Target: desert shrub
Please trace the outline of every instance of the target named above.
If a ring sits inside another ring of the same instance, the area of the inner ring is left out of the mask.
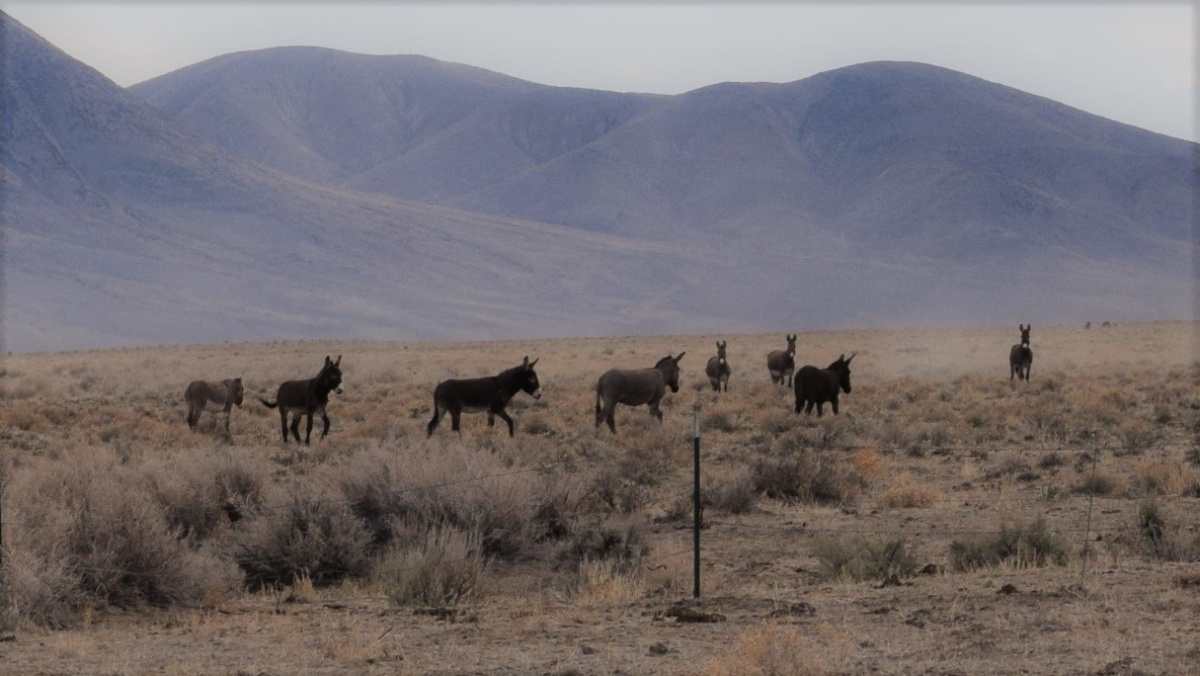
[[[1121,444],[1120,455],[1139,455],[1159,441],[1161,437],[1160,432],[1156,427],[1140,420],[1130,420],[1122,424],[1117,434]]]
[[[520,429],[523,433],[531,435],[546,435],[554,433],[554,429],[544,416],[536,412],[523,418]]]
[[[809,503],[816,502],[850,502],[857,498],[866,482],[854,468],[830,455],[805,449],[788,457],[759,459],[752,467],[752,477],[755,489],[771,498],[793,500]]]
[[[702,492],[701,497],[703,504],[723,512],[733,514],[743,514],[751,512],[756,508],[758,495],[755,489],[754,480],[749,471],[744,469],[735,472],[728,476],[723,481],[715,482]],[[692,498],[688,497],[686,501],[690,504]]]
[[[1040,516],[1032,524],[1002,525],[996,536],[986,536],[971,540],[953,541],[950,548],[951,565],[957,572],[995,566],[1006,563],[1019,567],[1040,567],[1048,565],[1064,565],[1067,559],[1067,550],[1060,537],[1051,530]]]
[[[903,538],[880,541],[858,539],[847,542],[832,537],[815,541],[813,554],[819,561],[825,577],[858,581],[912,576],[917,569],[918,564],[912,551]]]
[[[241,586],[235,565],[206,549],[192,549],[182,542],[168,523],[163,512],[134,471],[117,465],[111,458],[72,457],[65,462],[26,468],[16,479],[8,503],[12,510],[7,521],[3,603],[7,616],[40,623],[69,624],[80,610],[91,606],[198,605],[225,597]]]
[[[616,469],[606,471],[602,471],[595,477],[594,484],[596,494],[608,509],[619,514],[630,514],[644,507],[648,499],[648,495],[644,486],[632,480],[624,478]]]
[[[375,576],[390,602],[397,605],[418,605],[447,607],[478,598],[481,592],[486,567],[479,537],[451,527],[443,528],[434,527],[414,542],[397,546],[387,554],[376,568]]]
[[[58,628],[69,626],[76,622],[80,610],[94,603],[80,586],[79,576],[72,565],[64,560],[45,557],[22,547],[8,547],[5,552],[5,565],[0,567],[0,628],[13,629],[25,623]]]
[[[729,433],[736,431],[737,427],[735,423],[736,417],[733,412],[722,408],[715,408],[707,411],[701,416],[700,424],[703,431]]]
[[[618,568],[631,570],[638,565],[650,550],[641,527],[636,524],[618,525],[599,524],[593,527],[581,529],[565,542],[559,551],[557,559],[560,566],[577,568],[586,561],[609,560],[616,562]]]
[[[481,453],[457,444],[400,443],[394,447],[373,449],[357,455],[351,466],[341,473],[341,491],[353,511],[370,529],[372,546],[377,549],[388,545],[394,537],[394,524],[406,519],[417,519],[428,526],[447,525],[478,534],[485,556],[513,558],[545,534],[546,523],[538,519],[547,499],[547,492],[533,468],[523,469],[508,467],[496,453]]]
[[[1036,465],[1041,469],[1048,469],[1060,467],[1065,465],[1066,461],[1062,454],[1057,451],[1050,451],[1041,457]]]
[[[1093,471],[1089,468],[1083,470],[1079,481],[1073,488],[1075,493],[1103,496],[1109,496],[1118,494],[1124,491],[1126,487],[1126,483],[1124,479],[1102,468],[1097,468]]]
[[[665,477],[670,475],[675,469],[680,450],[685,448],[685,444],[673,434],[661,429],[651,429],[638,434],[631,435],[625,452],[619,457],[617,465],[620,476],[643,486],[655,486]]]
[[[1138,507],[1137,523],[1140,536],[1141,549],[1151,558],[1162,561],[1192,562],[1200,560],[1200,537],[1186,534],[1185,530],[1179,524],[1171,523],[1156,500],[1152,498],[1140,500]]]
[[[194,545],[210,537],[216,532],[260,509],[263,503],[265,479],[265,471],[244,459],[209,455],[199,459],[177,459],[172,462],[149,464],[144,471],[154,497],[164,509],[168,522],[181,538]]]
[[[300,575],[307,575],[315,585],[323,586],[348,578],[364,577],[369,571],[372,534],[341,496],[335,493],[323,493],[311,486],[293,485],[283,502],[245,521],[235,534],[234,558],[245,573],[246,582],[252,587],[290,584]]]

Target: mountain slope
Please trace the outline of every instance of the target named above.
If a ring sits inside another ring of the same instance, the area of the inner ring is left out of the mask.
[[[584,144],[628,120],[657,97],[545,87],[477,68],[410,55],[370,56],[309,47],[288,47],[224,55],[136,85],[130,90],[199,133],[225,151],[306,178],[384,193],[400,198],[435,201],[496,182]]]
[[[1196,145],[1139,130],[978,78],[925,64],[880,62],[847,67],[788,84],[720,84],[669,98],[544,87],[471,68],[410,57],[371,57],[306,48],[233,54],[167,74],[131,89],[230,151],[302,176],[313,176],[304,162],[287,162],[262,151],[254,138],[221,144],[230,110],[247,111],[247,135],[273,139],[283,126],[274,110],[305,108],[305,138],[341,133],[370,145],[379,161],[354,163],[353,154],[328,152],[312,141],[304,149],[340,159],[328,181],[355,189],[459,207],[467,210],[672,242],[696,232],[766,241],[804,236],[819,248],[845,248],[863,256],[907,254],[972,265],[1026,259],[1049,266],[1079,255],[1087,259],[1153,261],[1167,257],[1176,270],[1188,260],[1189,212],[1197,172],[1191,157]],[[402,140],[376,132],[390,120],[409,120],[417,112],[438,124],[412,125]],[[406,100],[367,106],[391,88],[413,93]]]
[[[7,16],[0,13],[4,52],[4,124],[0,131],[5,240],[5,330],[8,349],[44,349],[117,344],[317,336],[447,338],[645,330],[694,321],[641,296],[643,290],[673,278],[672,270],[686,267],[678,250],[574,232],[563,228],[485,216],[323,187],[230,157],[84,65],[73,60]],[[563,265],[573,270],[570,279],[547,283]],[[605,288],[603,297],[581,305],[593,288]],[[649,261],[668,261],[667,268],[655,268]]]
[[[736,331],[923,323],[1034,322],[1182,317],[1191,315],[1190,224],[1194,145],[1132,129],[964,75],[917,64],[867,64],[787,84],[723,84],[671,98],[544,87],[480,70],[413,57],[358,57],[325,50],[290,49],[229,55],[124,91],[0,13],[5,52],[0,158],[5,244],[5,328],[8,349],[47,349],[116,344],[309,337],[466,339],[645,332]]]

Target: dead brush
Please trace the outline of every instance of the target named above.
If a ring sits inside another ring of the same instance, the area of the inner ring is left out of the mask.
[[[281,501],[244,522],[234,536],[233,557],[245,573],[246,583],[252,588],[289,585],[302,575],[310,577],[314,585],[325,586],[342,580],[365,576],[371,567],[370,549],[371,533],[339,494],[323,490],[310,483],[297,483],[290,487]]]
[[[1181,495],[1200,497],[1200,472],[1180,460],[1159,459],[1140,462],[1136,469],[1136,487],[1144,495],[1162,494],[1167,495]]]
[[[73,454],[69,463],[48,463],[25,469],[13,480],[6,498],[11,510],[6,521],[5,544],[8,555],[4,568],[20,565],[25,568],[5,573],[4,605],[21,619],[36,622],[66,623],[86,606],[134,607],[144,605],[200,604],[209,599],[226,597],[240,587],[240,576],[233,565],[206,548],[194,549],[180,540],[135,471],[92,453]]]
[[[373,542],[378,546],[389,542],[391,525],[397,518],[416,518],[427,524],[445,524],[479,534],[486,557],[514,558],[528,549],[545,529],[536,516],[547,500],[546,487],[534,469],[509,467],[497,454],[470,449],[453,441],[423,440],[402,442],[386,447],[380,446],[357,454],[346,468],[331,471],[341,476],[341,491],[356,514],[363,518],[371,530]]]
[[[830,452],[804,450],[779,458],[773,457],[761,458],[752,465],[751,474],[755,489],[770,498],[796,501],[806,503],[846,503],[855,501],[868,482],[852,465]]]
[[[1067,560],[1067,549],[1060,536],[1049,529],[1044,520],[1040,516],[1031,523],[1011,525],[1003,523],[996,535],[967,540],[953,540],[950,547],[951,567],[957,571],[970,571],[1007,564],[1018,568],[1039,567],[1050,565],[1064,565]]]
[[[746,675],[779,676],[827,676],[842,671],[829,665],[824,658],[827,652],[798,628],[764,623],[739,632],[735,642],[724,654],[709,661],[701,673],[705,676],[742,676]]]
[[[481,548],[481,540],[477,534],[462,531],[452,527],[443,526],[430,528],[416,542],[397,546],[383,558],[376,568],[374,576],[390,602],[396,605],[419,605],[437,607],[450,607],[481,598],[485,577],[486,565]]]
[[[914,553],[904,538],[875,541],[860,539],[847,541],[836,538],[824,538],[814,542],[813,555],[820,563],[823,574],[826,578],[854,581],[875,580],[886,580],[913,576],[919,565]]]
[[[885,493],[882,502],[885,507],[907,509],[932,507],[940,503],[944,498],[942,492],[934,487],[924,484],[918,483],[909,471],[899,474]]]
[[[216,449],[209,449],[197,457],[150,458],[142,467],[143,474],[152,494],[165,511],[168,522],[181,538],[193,546],[221,532],[227,531],[230,525],[260,510],[263,504],[268,472],[267,468],[243,455],[230,455]]]
[[[1103,496],[1111,496],[1123,493],[1126,489],[1128,484],[1125,478],[1104,466],[1093,467],[1089,464],[1077,466],[1078,478],[1071,490],[1077,494]]]
[[[1147,557],[1158,561],[1189,562],[1200,561],[1200,536],[1187,532],[1186,528],[1170,519],[1155,498],[1142,499],[1138,504],[1137,525],[1140,536],[1139,549]]]
[[[714,480],[702,491],[702,499],[705,507],[710,507],[718,511],[730,514],[744,514],[752,512],[756,509],[758,496],[751,471],[747,468],[743,467],[728,473],[720,479]],[[688,512],[692,508],[688,497]]]

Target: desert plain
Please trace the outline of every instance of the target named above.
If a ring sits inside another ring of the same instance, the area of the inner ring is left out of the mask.
[[[1031,381],[1011,380],[1007,354],[1019,336],[1016,325],[800,331],[795,364],[823,366],[852,353],[852,392],[840,397],[840,415],[797,415],[791,388],[770,382],[765,355],[784,346],[784,334],[640,336],[451,343],[307,341],[209,344],[8,355],[0,367],[0,459],[3,463],[0,673],[29,674],[1191,674],[1200,662],[1200,400],[1196,323],[1175,321],[1089,325],[1033,326]],[[427,439],[433,387],[442,379],[485,377],[522,362],[534,358],[544,396],[511,400],[516,436],[478,414],[464,414],[459,434],[446,421]],[[345,390],[330,399],[331,433],[307,446],[281,442],[278,414],[258,403],[285,380],[313,377],[326,356],[341,355]],[[680,390],[665,397],[661,425],[642,408],[619,407],[616,434],[595,425],[595,379],[608,368],[642,368],[684,351]],[[191,380],[242,377],[247,394],[229,422],[206,413],[195,432],[185,424],[184,389]],[[702,458],[701,596],[693,599],[692,454],[697,420]],[[717,340],[729,341],[729,392],[713,392],[703,371]]]

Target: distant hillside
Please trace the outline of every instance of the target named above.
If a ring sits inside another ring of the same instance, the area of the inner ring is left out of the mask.
[[[720,84],[673,97],[654,97],[543,87],[477,69],[412,57],[372,57],[312,48],[286,48],[227,55],[152,80],[131,89],[228,151],[301,176],[316,176],[307,163],[260,150],[265,140],[287,136],[293,145],[338,166],[325,177],[339,185],[493,214],[669,240],[697,231],[736,237],[812,237],[820,245],[846,245],[866,255],[916,254],[956,262],[1014,261],[1031,256],[1048,265],[1073,257],[1185,263],[1192,187],[1197,176],[1191,156],[1195,145],[1150,133],[963,74],[924,64],[881,62],[848,67],[787,84]]]
[[[902,324],[1143,319],[1191,315],[1193,145],[1118,124],[959,73],[921,64],[869,63],[786,84],[722,84],[671,97],[547,87],[482,70],[418,57],[372,57],[311,48],[282,48],[219,57],[123,90],[0,13],[5,57],[0,157],[5,233],[5,328],[8,349],[305,337],[474,339],[658,332],[739,331]]]
[[[588,143],[619,126],[659,98],[542,86],[481,69],[415,56],[367,56],[320,48],[287,47],[224,55],[136,85],[130,90],[202,135],[227,152],[300,176],[409,199],[440,201],[502,181]]]
[[[696,319],[645,296],[645,289],[668,282],[689,266],[682,250],[577,232],[563,228],[469,213],[323,187],[229,156],[0,13],[5,55],[4,114],[0,137],[5,235],[5,330],[8,350],[53,349],[106,345],[309,337],[407,337],[432,339],[645,331],[695,325]]]

